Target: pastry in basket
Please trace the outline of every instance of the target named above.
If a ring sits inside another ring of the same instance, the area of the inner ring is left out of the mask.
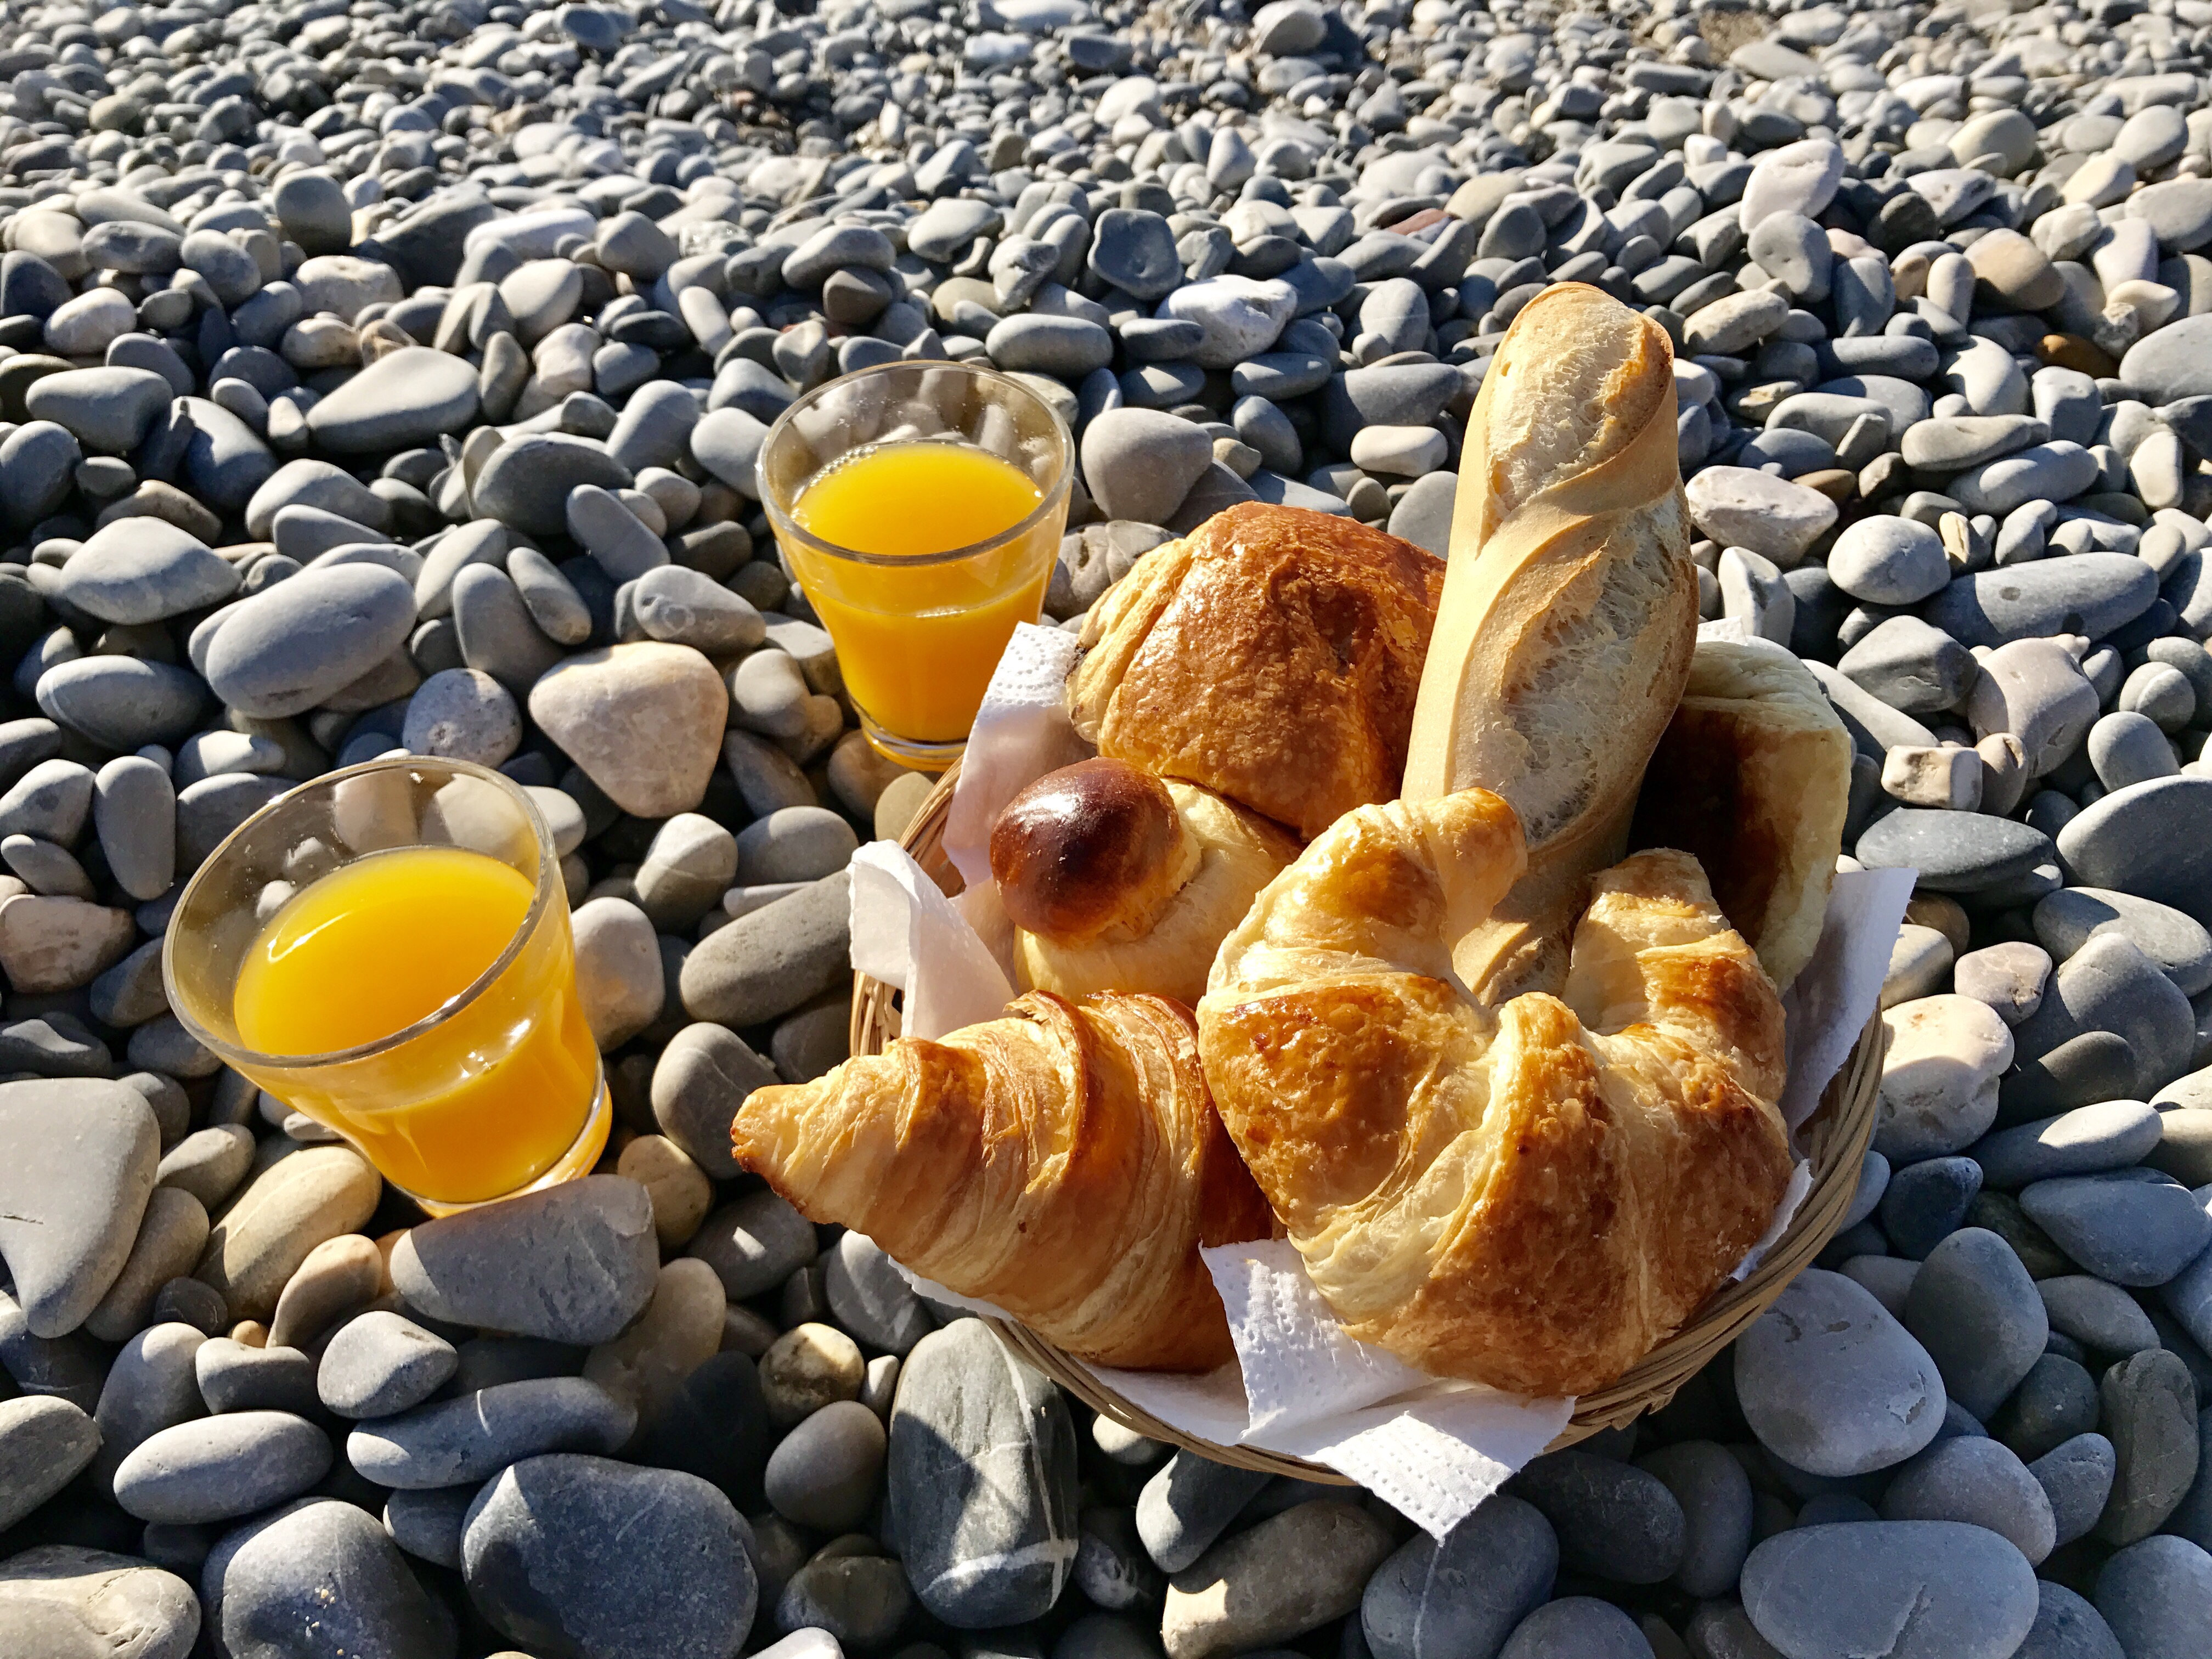
[[[1668,337],[1656,324],[1587,285],[1560,284],[1525,306],[1492,360],[1468,425],[1452,535],[1449,570],[1415,712],[1402,795],[1417,801],[1478,786],[1502,795],[1517,812],[1528,840],[1528,871],[1486,927],[1463,942],[1458,961],[1464,981],[1490,1000],[1536,987],[1557,991],[1565,968],[1566,939],[1589,876],[1620,856],[1645,764],[1676,707],[1688,672],[1697,625],[1697,589],[1676,453],[1674,385]]]
[[[1453,948],[1523,873],[1523,837],[1513,811],[1499,796],[1472,789],[1423,802],[1364,807],[1342,818],[1267,889],[1222,948],[1198,1015],[1204,1066],[1222,1118],[1325,1299],[1352,1334],[1429,1372],[1535,1395],[1583,1395],[1611,1382],[1679,1325],[1720,1285],[1769,1225],[1793,1167],[1776,1100],[1784,1080],[1783,1011],[1759,961],[1719,911],[1695,860],[1680,852],[1648,851],[1595,877],[1559,996],[1531,991],[1492,1007],[1476,1000],[1453,973]]]
[[[1150,772],[1202,785],[1310,838],[1352,807],[1398,795],[1416,693],[1443,581],[1443,562],[1419,547],[1342,518],[1254,502],[1226,508],[1183,539],[1152,550],[1088,613],[1082,637],[1085,653],[1069,678],[1069,708],[1076,730],[1104,756],[1128,761]]]
[[[994,1303],[1070,1353],[1104,1365],[1179,1370],[1208,1370],[1233,1357],[1223,1306],[1198,1253],[1200,1246],[1268,1237],[1273,1218],[1212,1109],[1199,1061],[1190,1012],[1152,996],[1103,995],[1078,1005],[1044,992],[1019,997],[1004,1018],[956,1030],[939,1041],[896,1039],[880,1054],[851,1059],[814,1083],[755,1090],[732,1126],[735,1156],[811,1218],[860,1230],[902,1264],[959,1293]]]
[[[1299,851],[1299,844],[1281,828],[1197,785],[1158,778],[1122,761],[1100,757],[1050,772],[1012,798],[994,822],[988,850],[1002,902],[1015,927],[1015,958],[1022,986],[1072,996],[1107,990],[1150,994],[1194,1005],[1203,994],[1217,946],[1248,911],[1253,898]]]
[[[1697,646],[1686,693],[1655,750],[1635,814],[1632,844],[1684,849],[1700,860],[1722,910],[1753,947],[1777,988],[1786,988],[1811,958],[1819,943],[1849,802],[1852,743],[1815,678],[1796,658],[1772,646],[1706,640]]]

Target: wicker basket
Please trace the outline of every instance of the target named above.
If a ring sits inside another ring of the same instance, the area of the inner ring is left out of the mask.
[[[1782,1238],[1753,1273],[1717,1291],[1688,1322],[1609,1386],[1578,1399],[1572,1419],[1553,1444],[1555,1449],[1665,1406],[1682,1386],[1757,1318],[1832,1238],[1855,1192],[1875,1121],[1884,1031],[1878,1012],[1868,1024],[1801,1136],[1813,1166],[1813,1186]],[[1134,1431],[1234,1466],[1330,1484],[1351,1485],[1333,1469],[1291,1455],[1201,1440],[1162,1421],[1103,1387],[1087,1368],[1024,1326],[996,1319],[988,1321],[1007,1346],[1101,1413]],[[962,879],[942,852],[941,840],[957,769],[957,763],[921,807],[902,840],[904,847],[948,895],[959,891]],[[854,1054],[877,1054],[900,1031],[895,989],[866,975],[856,975],[850,1036]]]

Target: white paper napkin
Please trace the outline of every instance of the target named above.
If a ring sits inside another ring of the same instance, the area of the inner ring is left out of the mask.
[[[1329,1312],[1287,1241],[1261,1241],[1203,1251],[1226,1310],[1239,1362],[1200,1377],[1091,1367],[1102,1385],[1182,1431],[1218,1444],[1249,1444],[1322,1463],[1376,1492],[1430,1534],[1441,1538],[1565,1429],[1575,1406],[1572,1399],[1534,1399],[1425,1376],[1382,1349],[1354,1340]],[[1011,927],[998,903],[988,866],[988,828],[1006,802],[1039,775],[1090,754],[1065,714],[1063,683],[1076,654],[1074,638],[1057,629],[1018,628],[994,678],[968,746],[948,817],[944,848],[969,885],[958,899],[947,901],[910,857],[890,842],[875,842],[855,855],[853,893],[854,965],[906,991],[903,1033],[927,1038],[1000,1013],[1012,994]],[[1878,870],[1838,876],[1820,949],[1787,997],[1791,1063],[1782,1109],[1793,1130],[1810,1114],[1875,1007],[1914,872]],[[1801,1160],[1768,1232],[1735,1274],[1747,1274],[1784,1233],[1810,1187],[1810,1168]],[[1003,1319],[1004,1311],[907,1273],[919,1291],[947,1304]],[[1707,625],[1700,637],[1728,637],[1727,625]]]

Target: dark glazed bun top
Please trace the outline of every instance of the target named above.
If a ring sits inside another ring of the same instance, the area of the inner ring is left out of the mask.
[[[1018,927],[1064,945],[1081,945],[1112,929],[1139,933],[1188,878],[1195,861],[1173,798],[1161,780],[1123,761],[1098,757],[1050,772],[1016,795],[1001,811],[992,830],[988,857],[1008,915]]]

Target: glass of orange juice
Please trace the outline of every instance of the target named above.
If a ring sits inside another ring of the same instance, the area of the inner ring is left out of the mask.
[[[607,1141],[611,1116],[599,1055],[577,989],[569,914],[551,836],[526,793],[501,774],[459,760],[398,756],[333,772],[281,796],[235,830],[192,877],[176,907],[164,942],[163,970],[170,1005],[193,1037],[275,1097],[339,1133],[427,1211],[437,1215],[571,1179],[591,1170]]]
[[[787,407],[764,439],[757,468],[763,507],[792,569],[835,643],[845,684],[870,741],[888,757],[916,769],[941,770],[958,757],[997,662],[1017,623],[1037,621],[1065,522],[1073,451],[1067,428],[1049,404],[1018,380],[987,369],[945,362],[898,362],[830,380]]]

